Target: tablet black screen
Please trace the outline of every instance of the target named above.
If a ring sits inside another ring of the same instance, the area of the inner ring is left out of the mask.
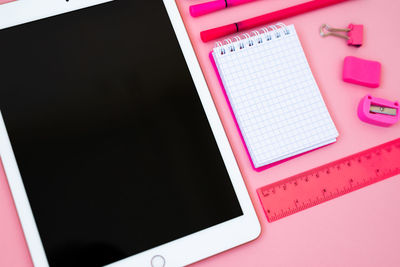
[[[51,266],[101,266],[240,216],[242,212],[174,33],[162,1],[124,1],[120,0],[0,31],[1,56],[0,71],[0,107],[45,250]]]

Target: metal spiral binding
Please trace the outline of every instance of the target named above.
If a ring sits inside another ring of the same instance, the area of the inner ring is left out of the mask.
[[[277,39],[281,38],[286,35],[290,34],[289,28],[283,23],[276,23],[278,24],[268,26],[251,32],[242,34],[242,36],[236,36],[230,39],[226,39],[222,42],[216,42],[216,47],[219,48],[219,53],[222,55],[246,48],[246,47],[250,47],[270,41],[273,39],[273,35]]]

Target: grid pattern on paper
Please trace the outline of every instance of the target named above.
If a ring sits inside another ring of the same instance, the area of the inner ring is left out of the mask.
[[[223,55],[214,50],[215,61],[237,121],[255,167],[260,167],[334,141],[338,134],[322,98],[307,61],[293,25],[288,27],[290,34],[283,37],[231,52],[226,49],[227,53]]]

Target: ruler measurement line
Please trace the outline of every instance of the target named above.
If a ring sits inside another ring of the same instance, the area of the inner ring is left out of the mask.
[[[274,221],[312,207],[386,179],[400,173],[400,138],[389,142],[357,153],[313,169],[290,177],[258,189],[257,192],[264,209],[265,214],[270,222]]]

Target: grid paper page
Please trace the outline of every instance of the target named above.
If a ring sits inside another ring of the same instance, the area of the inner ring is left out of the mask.
[[[322,98],[307,61],[293,25],[287,27],[289,32],[285,35],[282,29],[273,32],[271,41],[266,39],[267,34],[261,34],[264,42],[258,43],[259,37],[254,37],[244,41],[232,44],[236,51],[231,51],[232,45],[226,45],[222,47],[227,53],[221,54],[221,47],[214,49],[213,55],[227,95],[253,163],[256,168],[317,148],[335,141],[338,134]],[[253,40],[254,46],[248,46],[248,40]],[[240,50],[240,43],[245,43],[244,47]],[[276,32],[280,32],[280,37],[275,36]]]

